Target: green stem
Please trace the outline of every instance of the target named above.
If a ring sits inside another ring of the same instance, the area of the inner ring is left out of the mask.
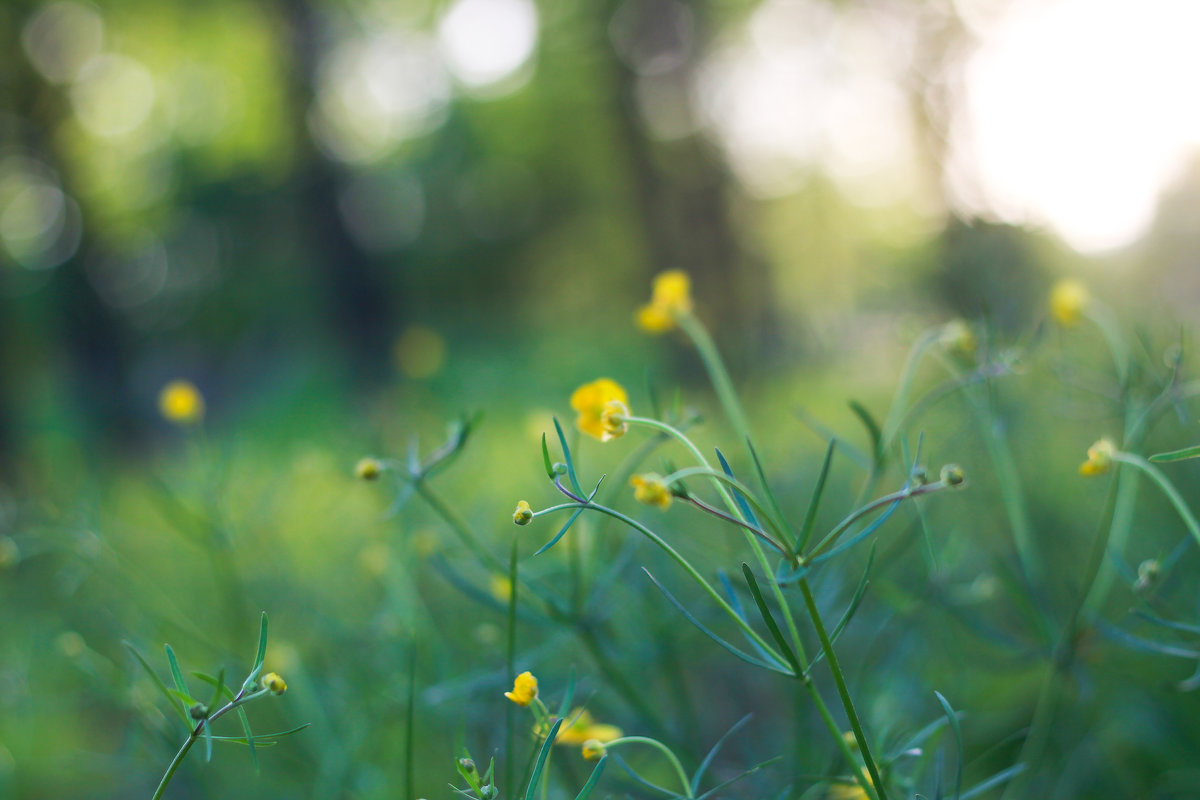
[[[685,796],[689,798],[694,798],[686,773],[677,757],[668,747],[658,740],[649,737],[637,736],[626,736],[603,744],[606,749],[619,745],[631,743],[637,743],[649,745],[656,748],[662,752],[671,764],[679,779]]]
[[[871,796],[878,797],[878,800],[886,800],[886,792],[880,774],[868,745],[867,740],[848,690],[846,682],[831,641],[820,614],[806,577],[799,582],[806,607],[815,627],[832,674],[841,700],[873,785],[869,791],[861,773],[857,774],[861,787]]]
[[[748,446],[750,434],[748,421],[732,382],[717,348],[704,326],[691,313],[678,315],[677,321],[680,327],[693,342],[707,370],[719,400],[735,432],[741,441]]]
[[[1162,490],[1177,511],[1191,535],[1200,543],[1200,525],[1171,481],[1156,467],[1140,456],[1131,453],[1119,452],[1113,455],[1114,460],[1137,467],[1150,477]]]
[[[449,524],[451,528],[467,547],[472,550],[493,569],[502,574],[507,574],[509,566],[483,545],[457,510],[448,504],[423,480],[415,480],[413,484],[418,494]]]
[[[905,488],[879,498],[859,508],[846,517],[825,536],[805,557],[805,561],[810,561],[835,543],[838,537],[857,520],[869,513],[877,509],[895,502],[941,490],[948,487],[942,480],[933,483]]]
[[[162,796],[171,780],[181,764],[184,758],[192,746],[197,740],[199,732],[202,728],[203,723],[200,723],[191,733],[175,756],[161,780],[151,799],[152,800],[159,800]]]

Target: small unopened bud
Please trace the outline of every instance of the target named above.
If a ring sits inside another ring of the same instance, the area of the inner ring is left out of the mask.
[[[209,715],[207,707],[202,703],[197,703],[189,709],[189,716],[193,719],[199,721],[207,718]]]
[[[582,754],[585,759],[590,761],[600,759],[606,755],[606,747],[599,739],[592,738],[585,741],[582,746]]]
[[[481,800],[492,800],[499,795],[499,789],[493,784],[489,784],[482,785],[480,792]]]
[[[1133,588],[1135,592],[1140,593],[1144,592],[1151,588],[1156,584],[1161,572],[1161,566],[1158,560],[1154,559],[1149,559],[1144,561],[1138,566],[1137,573],[1138,576]]]
[[[560,476],[568,474],[568,468],[566,464],[562,462],[556,462],[551,466],[555,474]]]
[[[513,514],[513,520],[515,524],[523,526],[529,524],[533,518],[533,512],[528,502],[524,500],[519,501]]]
[[[273,672],[271,672],[264,675],[261,680],[261,685],[275,695],[281,695],[287,691],[287,684],[281,676]]]
[[[940,480],[949,487],[961,487],[965,482],[966,478],[964,470],[958,464],[947,464],[940,469]]]
[[[477,774],[477,768],[475,762],[469,758],[461,758],[458,762],[459,768],[465,772],[472,775]]]
[[[911,483],[914,487],[918,486],[922,486],[928,483],[928,474],[926,469],[922,466],[915,466],[910,475],[910,479]]]
[[[355,474],[358,479],[368,481],[372,481],[379,478],[383,470],[383,466],[379,460],[371,457],[367,457],[360,460],[355,467]]]

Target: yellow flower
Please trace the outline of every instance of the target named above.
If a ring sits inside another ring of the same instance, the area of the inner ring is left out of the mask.
[[[669,509],[673,498],[673,494],[670,489],[660,476],[655,473],[647,473],[642,475],[636,475],[632,477],[630,483],[634,488],[634,497],[639,502],[656,506],[663,510]]]
[[[576,424],[579,430],[601,441],[608,441],[623,434],[628,424],[613,418],[628,415],[628,398],[624,388],[611,379],[602,378],[577,388],[570,398],[570,405],[578,414]]]
[[[1079,322],[1090,300],[1090,293],[1084,284],[1076,280],[1067,279],[1060,281],[1053,286],[1050,296],[1050,304],[1052,315],[1063,326],[1074,326]]]
[[[1079,471],[1082,476],[1093,476],[1105,474],[1111,470],[1113,459],[1116,449],[1111,439],[1104,437],[1093,444],[1087,451],[1087,460],[1080,465]]]
[[[182,425],[198,423],[203,417],[205,410],[204,399],[195,385],[185,380],[175,380],[164,386],[159,395],[158,402],[160,412],[164,418],[171,422]]]
[[[376,480],[381,474],[383,470],[383,466],[378,459],[367,457],[360,460],[356,465],[355,470],[355,474],[358,479],[369,481]]]
[[[601,743],[610,742],[623,736],[621,729],[613,725],[596,723],[588,709],[576,708],[571,711],[567,718],[567,723],[561,727],[554,744],[572,746],[579,746],[590,740],[596,740]]]
[[[506,692],[504,696],[519,706],[526,707],[530,705],[537,696],[538,692],[537,678],[527,671],[520,674],[515,678],[512,692]]]
[[[606,749],[603,743],[594,738],[584,742],[582,746],[582,754],[585,759],[590,761],[602,758],[606,753]]]
[[[520,499],[513,514],[513,520],[516,525],[527,525],[533,519],[533,513],[531,507],[528,502]]]
[[[493,574],[489,579],[489,593],[498,601],[504,603],[508,603],[512,596],[512,584],[509,577],[497,574]]]
[[[975,353],[977,346],[977,339],[971,327],[962,319],[955,319],[943,326],[938,340],[944,349],[965,356],[970,356]]]
[[[826,800],[869,800],[869,796],[859,783],[847,783],[845,784],[835,784],[831,785],[826,796]],[[868,785],[874,785],[866,768],[862,766],[861,771]]]
[[[636,324],[648,333],[662,333],[674,328],[680,315],[688,313],[692,310],[692,301],[690,293],[690,277],[684,272],[677,269],[661,273],[655,278],[650,303],[640,308],[636,314]]]
[[[275,695],[281,695],[287,691],[287,684],[281,676],[274,672],[271,672],[264,675],[261,680],[261,685]]]

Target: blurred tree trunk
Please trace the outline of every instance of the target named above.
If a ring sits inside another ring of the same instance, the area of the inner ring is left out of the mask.
[[[337,202],[341,184],[339,170],[315,144],[308,132],[307,115],[314,102],[322,47],[320,39],[321,21],[312,3],[307,0],[280,0],[278,10],[287,27],[284,43],[291,55],[289,90],[294,116],[290,125],[297,131],[297,166],[293,179],[300,224],[299,236],[308,243],[314,269],[327,299],[330,323],[350,358],[353,380],[372,384],[388,374],[390,348],[396,328],[395,306],[386,282],[372,268],[371,260],[347,231]]]
[[[621,59],[609,39],[609,26],[616,12],[634,15],[636,30],[654,31],[673,24],[681,8],[694,14],[694,36],[685,62],[677,67],[683,84],[690,84],[705,39],[705,3],[678,4],[672,0],[609,0],[596,6],[600,13],[596,21],[610,73],[613,113],[645,245],[647,275],[674,268],[684,269],[694,277],[698,311],[718,332],[735,374],[743,372],[740,353],[747,351],[759,354],[778,343],[778,328],[772,303],[769,271],[764,260],[744,250],[732,222],[729,203],[737,188],[718,150],[699,133],[668,142],[653,140],[637,104],[638,71]]]

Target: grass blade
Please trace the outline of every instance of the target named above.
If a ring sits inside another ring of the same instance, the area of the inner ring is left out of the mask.
[[[165,697],[170,705],[190,729],[191,725],[191,720],[186,710],[140,653],[132,644],[126,641],[124,645],[132,654],[145,671],[161,694]]]
[[[746,500],[739,491],[734,490],[732,493],[737,504],[743,515],[746,520],[757,527],[761,526]],[[727,461],[719,449],[715,449],[716,454],[723,471],[731,480],[737,480],[732,471]]]
[[[961,794],[960,800],[967,800],[990,790],[1012,779],[1026,770],[1026,764],[1020,763],[999,772]]]
[[[588,800],[606,766],[607,756],[600,759],[593,770],[588,780],[576,798],[576,800]]]
[[[1177,450],[1156,454],[1149,457],[1150,462],[1163,463],[1173,462],[1200,457],[1200,445],[1197,445]]]
[[[735,783],[747,777],[765,767],[780,760],[783,756],[777,756],[759,763],[704,793],[696,797],[695,800],[705,800],[709,797]]]
[[[881,466],[883,462],[882,437],[881,429],[868,410],[858,401],[852,400],[848,404],[851,410],[862,423],[867,430],[871,444],[871,450],[876,467]]]
[[[747,563],[743,562],[742,568],[747,584],[758,607],[761,617],[792,668],[794,675],[801,675],[801,670],[799,661],[781,632],[762,595],[753,572]]]
[[[178,662],[173,650],[168,643],[164,647],[167,657],[173,681],[177,690],[184,696],[190,697],[190,693],[185,682],[179,667]]]
[[[546,761],[557,737],[558,732],[563,723],[561,716],[552,726],[538,754],[530,780],[525,793],[525,800],[534,800],[536,790],[541,780]]]
[[[695,773],[691,782],[691,788],[693,795],[697,792],[703,775],[722,746],[727,739],[744,725],[752,718],[753,714],[747,714],[734,724],[713,746],[705,757]]]
[[[954,733],[956,742],[956,774],[954,800],[960,800],[963,768],[963,744],[961,730],[956,713],[949,703],[941,693],[935,690],[934,693],[946,716]]]
[[[819,506],[830,470],[833,456],[838,440],[831,438],[827,447],[822,467],[817,480],[802,526],[801,532],[796,547],[796,553],[803,549],[807,544],[814,530]]]

